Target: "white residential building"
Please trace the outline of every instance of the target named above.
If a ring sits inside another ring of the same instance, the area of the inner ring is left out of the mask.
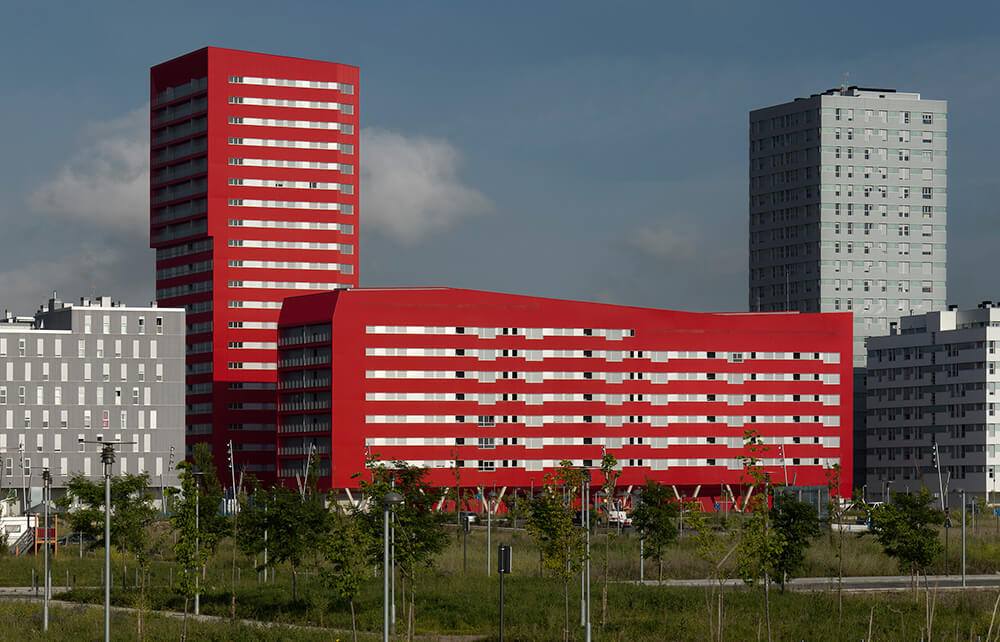
[[[849,86],[750,112],[749,133],[749,308],[753,311],[797,310],[804,312],[854,311],[855,317],[854,366],[863,368],[866,356],[865,337],[888,334],[889,323],[908,315],[945,309],[946,293],[947,147],[947,101],[922,99],[918,93]]]
[[[996,396],[1000,373],[1000,306],[985,302],[977,309],[940,311],[902,318],[887,336],[872,337],[868,340],[866,485],[868,499],[881,499],[890,491],[914,490],[922,485],[937,493],[942,485],[954,492],[962,489],[991,501],[997,497],[1000,439],[1000,397]],[[939,482],[931,453],[936,442],[943,480]]]

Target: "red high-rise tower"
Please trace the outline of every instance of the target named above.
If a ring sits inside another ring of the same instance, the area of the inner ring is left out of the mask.
[[[340,64],[208,47],[153,67],[150,78],[151,123],[150,244],[156,251],[157,300],[163,305],[187,308],[187,443],[211,442],[221,469],[227,440],[233,440],[237,465],[265,480],[274,479],[276,412],[277,321],[283,298],[314,290],[331,290],[358,285],[358,67]]]

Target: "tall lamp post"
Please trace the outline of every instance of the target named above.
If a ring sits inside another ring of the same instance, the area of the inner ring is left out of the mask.
[[[27,493],[27,488],[26,473],[24,453],[25,449],[24,442],[18,444],[19,457],[22,476],[22,515],[26,515],[29,507]]]
[[[52,478],[49,470],[46,466],[42,471],[43,487],[44,525],[43,537],[44,555],[43,604],[43,631],[48,631],[49,618],[50,578],[49,537],[49,506],[48,504]]]
[[[104,467],[105,485],[105,591],[105,606],[104,610],[105,630],[105,642],[110,642],[110,592],[111,582],[110,567],[110,529],[111,480],[112,470],[115,459],[114,444],[107,443],[102,446],[101,459]]]
[[[382,501],[384,513],[383,587],[383,642],[389,642],[390,622],[390,587],[389,582],[390,564],[389,539],[390,509],[404,502],[404,497],[395,491],[390,491],[383,496]]]
[[[196,507],[196,518],[195,523],[196,539],[195,560],[199,559],[200,551],[200,482],[197,478],[203,478],[205,472],[194,472],[190,473],[196,478],[195,491]],[[200,594],[199,579],[200,569],[197,569],[195,575],[194,615],[200,615]]]
[[[491,570],[491,518],[494,501],[496,500],[497,494],[494,490],[490,490],[487,495],[487,510],[488,528],[487,551],[487,558],[486,562],[487,568],[487,575],[490,576]]]

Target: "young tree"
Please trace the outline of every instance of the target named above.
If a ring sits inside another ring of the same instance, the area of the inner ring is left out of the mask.
[[[942,511],[932,508],[935,498],[926,488],[921,488],[917,494],[892,493],[890,502],[874,507],[871,513],[871,530],[887,555],[897,560],[901,569],[908,569],[914,579],[923,571],[926,579],[926,569],[943,550],[936,529],[931,526],[943,523],[944,517]]]
[[[337,508],[329,517],[330,523],[326,533],[320,542],[320,549],[330,566],[321,570],[324,582],[339,598],[348,600],[350,606],[353,640],[357,642],[357,630],[355,612],[355,602],[362,584],[370,575],[369,552],[373,544],[370,540],[372,534],[363,527],[360,520],[356,518],[356,511],[347,512]]]
[[[821,535],[818,515],[815,508],[808,502],[800,502],[789,494],[780,492],[774,494],[774,505],[771,515],[773,530],[782,544],[773,559],[772,576],[776,578],[783,593],[788,578],[801,567],[804,561],[804,552],[812,539]]]
[[[308,493],[304,494],[278,485],[269,491],[257,490],[253,496],[253,502],[248,502],[242,509],[241,527],[238,533],[238,546],[247,555],[260,554],[267,547],[269,554],[269,562],[275,564],[288,563],[292,566],[293,589],[293,600],[297,600],[297,573],[307,554],[316,551],[316,546],[326,527],[328,512],[323,504],[323,496]],[[268,540],[264,540],[264,531],[268,532]]]
[[[750,487],[750,492],[756,491],[745,505],[750,512],[743,522],[740,545],[737,551],[737,565],[740,575],[747,584],[755,584],[757,580],[763,579],[765,599],[765,616],[768,640],[771,641],[769,587],[776,561],[784,543],[782,534],[773,528],[770,511],[771,487],[770,475],[761,462],[762,457],[769,449],[756,431],[751,429],[744,432],[744,443],[750,453],[743,458],[745,484]]]
[[[647,478],[639,503],[632,512],[633,527],[637,529],[643,539],[644,558],[656,560],[658,569],[658,582],[662,582],[662,561],[667,548],[678,538],[677,521],[679,514],[679,506],[673,499],[667,487],[661,485],[655,481]]]
[[[140,475],[130,474],[111,477],[111,543],[104,543],[104,483],[90,480],[80,474],[73,476],[67,485],[67,492],[59,503],[64,506],[75,506],[68,512],[68,520],[72,531],[84,533],[96,539],[94,546],[114,545],[122,557],[123,587],[127,585],[127,552],[136,553],[146,546],[148,539],[147,527],[155,521],[156,511],[153,505],[153,496],[149,489],[149,475],[145,473]]]
[[[609,527],[605,535],[605,553],[603,561],[604,579],[604,585],[602,591],[602,604],[601,623],[602,627],[606,625],[607,605],[607,596],[609,577],[609,567],[610,545],[612,530],[610,526],[610,510],[613,500],[617,481],[621,473],[616,458],[611,454],[605,451],[602,456],[601,467],[601,472],[604,479],[602,486],[606,501],[606,508]]]
[[[728,561],[736,551],[740,543],[738,531],[729,527],[723,520],[721,529],[715,519],[703,512],[697,500],[693,500],[687,512],[689,526],[695,533],[696,555],[711,565],[711,578],[717,582],[706,584],[705,591],[709,639],[722,641],[723,637],[723,592],[725,577],[724,570]]]
[[[199,502],[200,546],[205,548],[208,554],[202,564],[202,580],[206,580],[207,560],[214,555],[221,540],[232,534],[232,525],[228,517],[220,512],[224,493],[218,476],[213,454],[208,444],[202,442],[194,445],[191,460],[193,472],[202,473],[195,477],[198,488]]]
[[[412,639],[415,626],[416,571],[431,564],[436,556],[444,549],[448,538],[443,527],[444,514],[433,510],[435,498],[440,496],[440,491],[431,487],[425,480],[427,469],[409,465],[401,461],[393,461],[387,465],[375,459],[378,455],[373,455],[367,464],[372,474],[372,481],[360,480],[360,486],[370,510],[356,516],[370,536],[369,557],[377,563],[381,562],[383,523],[383,514],[381,500],[392,488],[404,498],[404,502],[393,509],[396,554],[403,577],[403,595],[409,585],[409,603],[406,617],[408,639]]]
[[[184,614],[182,640],[186,640],[189,603],[196,593],[196,577],[208,557],[208,550],[200,546],[199,540],[200,528],[200,500],[197,496],[198,490],[198,482],[191,463],[183,461],[177,465],[178,475],[181,485],[179,492],[172,492],[170,521],[177,535],[173,548],[177,562],[182,570],[179,580],[180,591],[184,597]]]
[[[585,473],[572,468],[571,462],[563,461],[557,472],[546,475],[541,494],[530,501],[526,529],[534,538],[541,553],[544,567],[563,584],[565,619],[564,640],[568,639],[569,629],[569,583],[581,569],[586,556],[584,531],[573,526],[574,500],[578,495]]]

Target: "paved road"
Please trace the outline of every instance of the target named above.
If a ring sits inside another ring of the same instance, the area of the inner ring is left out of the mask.
[[[843,590],[852,592],[875,591],[895,591],[910,590],[912,578],[908,576],[879,576],[847,577],[843,578]],[[798,591],[811,591],[837,589],[838,581],[837,577],[814,577],[812,578],[793,578],[787,585],[788,589]],[[1000,588],[1000,574],[966,575],[966,588]],[[962,576],[953,574],[946,576],[942,575],[928,576],[927,581],[931,588],[948,589],[962,589]],[[716,583],[712,579],[694,579],[676,580],[663,580],[662,585],[678,587],[703,587]],[[745,586],[744,581],[737,579],[726,579],[723,584],[730,589]],[[657,585],[656,580],[645,580],[644,585]]]

